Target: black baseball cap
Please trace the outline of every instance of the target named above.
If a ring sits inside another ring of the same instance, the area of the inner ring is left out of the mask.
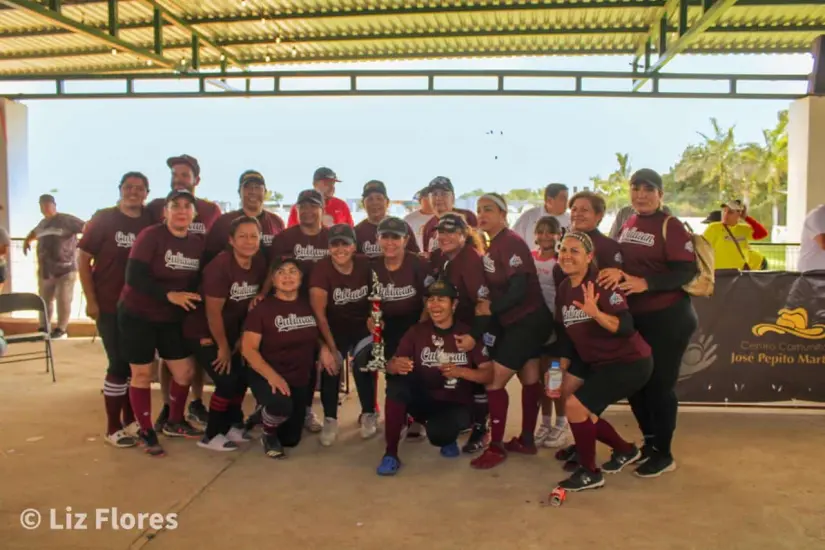
[[[648,184],[660,190],[663,190],[663,182],[661,177],[655,170],[644,168],[635,172],[630,179],[630,185],[639,184]]]
[[[286,264],[291,263],[300,269],[300,265],[298,261],[295,257],[291,256],[280,256],[273,259],[271,266],[271,272],[273,273],[279,269]]]
[[[452,183],[450,179],[443,176],[439,176],[430,181],[427,190],[428,194],[437,189],[448,191],[454,194],[454,188]]]
[[[200,167],[197,159],[191,156],[186,154],[182,154],[182,155],[171,157],[167,159],[167,166],[171,168],[176,165],[181,164],[185,164],[191,167],[196,178],[200,176]]]
[[[166,204],[179,198],[184,198],[193,204],[196,204],[196,199],[194,195],[190,192],[184,189],[176,189],[178,190],[173,190],[167,195],[166,200]]]
[[[54,196],[50,194],[42,194],[39,198],[39,203],[42,204],[47,203],[51,203],[56,204],[56,201]]]
[[[379,223],[377,230],[379,236],[384,233],[393,234],[397,235],[401,237],[405,237],[408,235],[407,224],[399,218],[395,217],[387,217]]]
[[[436,230],[440,232],[444,232],[453,233],[460,230],[466,230],[468,226],[464,218],[460,214],[454,213],[446,213],[439,219]]]
[[[379,193],[388,199],[388,196],[385,184],[381,181],[377,180],[370,180],[364,185],[362,193],[362,198],[366,198],[370,194],[375,193]]]
[[[337,182],[342,181],[338,179],[336,173],[331,169],[327,167],[319,167],[315,172],[313,177],[313,181],[326,180],[331,180]]]
[[[426,197],[428,195],[429,191],[429,184],[428,184],[413,195],[413,200],[419,201],[422,197]]]
[[[262,174],[255,170],[247,170],[240,175],[239,182],[239,189],[249,184],[256,183],[265,187],[266,187],[265,179]]]
[[[323,207],[324,203],[323,197],[320,192],[314,189],[308,189],[299,193],[298,200],[297,198],[296,204],[307,203],[313,204],[318,206]]]
[[[720,210],[715,210],[710,212],[706,218],[700,223],[707,224],[717,222],[721,222],[722,218],[722,214]]]
[[[328,233],[328,241],[330,245],[335,241],[343,241],[351,245],[356,243],[356,236],[353,228],[347,224],[336,224],[329,228]]]
[[[426,289],[426,296],[437,296],[453,298],[454,299],[458,297],[458,292],[454,285],[443,279],[439,278]]]

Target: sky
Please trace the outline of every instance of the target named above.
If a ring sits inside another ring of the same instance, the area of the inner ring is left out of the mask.
[[[407,199],[436,175],[449,176],[458,194],[478,188],[493,191],[542,187],[553,180],[582,188],[595,176],[606,176],[616,168],[615,152],[629,153],[633,168],[649,167],[664,172],[672,166],[687,145],[701,141],[698,131],[710,131],[709,118],[716,117],[722,125],[735,125],[738,141],[761,141],[761,129],[775,126],[777,112],[790,106],[788,101],[679,99],[637,99],[477,97],[327,97],[317,98],[50,100],[29,101],[29,184],[26,196],[12,197],[12,236],[24,235],[40,218],[36,197],[55,188],[59,210],[87,219],[95,210],[115,204],[120,175],[136,169],[149,176],[152,198],[165,195],[170,186],[166,157],[186,153],[199,158],[203,177],[197,193],[210,199],[238,203],[237,180],[242,171],[253,168],[263,173],[269,186],[292,201],[300,190],[310,187],[313,171],[320,166],[332,167],[341,179],[335,195],[344,198],[359,198],[362,185],[372,178],[386,182],[392,199]],[[628,57],[586,58],[578,57],[395,63],[362,65],[367,69],[566,69],[628,71]],[[669,64],[666,72],[808,74],[812,63],[810,55],[756,55],[752,56],[682,56]],[[805,83],[794,83],[780,89],[804,93]]]

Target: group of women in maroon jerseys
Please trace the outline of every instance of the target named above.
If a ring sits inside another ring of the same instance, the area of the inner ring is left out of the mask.
[[[175,177],[193,180],[200,176],[197,161],[185,155],[168,160],[173,173],[173,189],[162,203],[162,216],[143,206],[149,190],[147,178],[137,173],[126,174],[120,184],[121,198],[115,207],[98,212],[86,227],[79,249],[89,272],[82,283],[109,357],[104,392],[108,422],[106,441],[121,448],[141,443],[150,455],[164,454],[158,435],[199,439],[199,447],[228,452],[251,440],[241,407],[248,388],[257,402],[265,455],[278,459],[300,442],[303,431],[320,432],[320,444],[330,447],[338,436],[338,401],[344,363],[350,361],[361,407],[358,424],[364,440],[378,433],[377,375],[362,369],[371,353],[370,295],[380,295],[386,372],[385,427],[386,450],[376,473],[393,476],[400,469],[399,442],[427,438],[446,457],[481,453],[469,463],[476,469],[496,468],[511,453],[535,455],[550,431],[536,431],[540,406],[548,419],[553,408],[576,442],[556,454],[575,470],[560,486],[574,491],[603,486],[603,472],[614,473],[638,462],[637,475],[652,478],[675,468],[671,447],[678,403],[674,391],[681,357],[696,326],[696,316],[682,287],[697,274],[691,237],[677,219],[661,213],[662,183],[657,173],[643,169],[632,176],[630,195],[636,214],[627,221],[617,243],[596,229],[605,212],[604,199],[589,192],[572,197],[570,229],[543,219],[537,225],[537,252],[507,226],[508,205],[502,196],[492,192],[479,198],[476,214],[455,209],[452,182],[441,176],[430,183],[435,215],[424,228],[422,254],[406,221],[387,216],[389,201],[385,184],[375,179],[364,185],[362,197],[368,217],[358,225],[323,226],[324,197],[314,189],[301,192],[296,203],[298,224],[286,230],[279,217],[262,209],[266,185],[260,172],[246,171],[239,180],[242,209],[224,214],[194,197],[194,186],[175,186]],[[198,371],[206,372],[215,385],[204,429],[192,425],[184,414],[190,386]],[[645,440],[641,448],[623,439],[601,415],[609,405],[628,398]],[[150,386],[157,357],[169,369],[168,404],[158,424],[152,425]],[[522,424],[519,434],[505,441],[509,394],[506,385],[516,375],[521,383]],[[545,389],[549,357],[559,361],[565,377],[554,404]],[[611,460],[596,466],[596,440],[612,447]],[[314,392],[319,385],[324,415],[322,424],[311,414]],[[457,437],[467,430],[470,435],[460,449]]]

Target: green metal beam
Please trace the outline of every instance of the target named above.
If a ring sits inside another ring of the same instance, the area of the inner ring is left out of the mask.
[[[111,36],[117,37],[119,33],[118,0],[108,0],[108,31]]]
[[[652,39],[661,44],[661,36],[667,29],[667,22],[670,15],[674,12],[678,5],[680,0],[668,0],[658,9],[652,11],[648,29],[645,35],[640,37],[636,46],[634,59],[638,60],[644,55],[647,41]]]
[[[680,38],[687,32],[688,26],[688,21],[689,11],[688,0],[680,0],[679,4],[678,21],[678,31]]]
[[[192,49],[191,60],[192,58],[191,67],[196,71],[198,71],[200,67],[200,41],[198,35],[192,34],[192,43],[191,47]]]
[[[74,20],[66,17],[59,13],[51,10],[43,5],[31,0],[0,0],[0,4],[16,7],[37,15],[49,20],[53,24],[76,33],[90,37],[112,48],[130,53],[144,60],[151,61],[160,67],[171,68],[175,65],[173,61],[151,52],[135,46],[118,38]]]
[[[253,91],[247,86],[242,90],[236,90],[227,85],[222,92],[207,91],[206,84],[213,80],[227,78],[224,73],[135,73],[120,75],[101,75],[91,78],[87,75],[62,76],[58,75],[27,76],[23,81],[57,82],[57,90],[52,93],[6,95],[12,99],[45,99],[57,97],[75,99],[105,97],[133,98],[162,97],[192,98],[196,97],[331,96],[520,96],[547,97],[551,96],[701,98],[790,99],[804,96],[804,90],[796,94],[763,92],[751,94],[737,92],[736,81],[807,82],[807,75],[763,75],[747,74],[731,75],[709,74],[662,74],[657,77],[663,81],[674,80],[701,82],[728,82],[726,92],[671,92],[657,88],[651,92],[633,92],[629,89],[608,91],[589,88],[590,80],[600,82],[606,80],[630,83],[639,75],[630,72],[556,71],[522,70],[503,71],[477,70],[441,70],[427,71],[359,70],[355,71],[273,71],[237,74],[228,78],[244,80],[251,78],[272,81],[270,89]],[[156,89],[148,93],[135,92],[135,81],[170,80],[194,80],[198,83],[197,92],[179,92],[173,88],[167,91]],[[125,91],[112,93],[109,87],[101,92],[65,93],[63,81],[80,80],[125,82]],[[485,89],[466,89],[440,85],[441,79],[448,79],[452,82],[462,78],[472,78],[475,84],[484,78],[491,86]],[[315,89],[306,83],[306,79],[335,79],[342,85],[337,89]],[[375,78],[406,79],[407,87],[399,87],[396,79],[384,89],[375,89]],[[542,90],[529,89],[532,85],[518,85],[526,78],[547,81],[551,86]],[[285,90],[281,82],[288,79],[299,79],[304,85]],[[558,79],[571,79],[574,83],[574,90],[560,83]],[[372,79],[369,87],[359,87],[360,78]],[[419,86],[422,79],[429,84],[425,87]],[[15,80],[10,76],[0,80]]]
[[[163,51],[163,22],[162,15],[159,9],[155,8],[153,11],[153,38],[154,52],[158,55],[162,55]]]
[[[718,21],[721,16],[729,9],[736,4],[737,0],[717,0],[714,5],[701,16],[690,29],[681,36],[664,51],[656,62],[645,75],[634,84],[633,91],[639,91],[642,86],[648,81],[650,77],[659,71],[677,55],[689,48],[691,44],[698,40],[706,29]]]
[[[233,54],[218,44],[212,39],[173,12],[166,4],[173,4],[169,2],[163,2],[156,0],[139,0],[142,4],[152,7],[156,10],[159,10],[163,18],[173,25],[196,37],[202,45],[210,47],[217,50],[221,56],[243,69],[245,68],[238,58]]]

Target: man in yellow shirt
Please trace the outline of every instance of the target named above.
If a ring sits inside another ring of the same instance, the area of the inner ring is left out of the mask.
[[[715,266],[716,270],[727,269],[750,270],[749,260],[751,253],[748,241],[761,240],[768,236],[766,229],[757,221],[747,215],[747,207],[739,200],[734,200],[722,205],[722,218],[720,222],[710,223],[704,233],[704,237],[708,240],[714,249],[715,257]]]

